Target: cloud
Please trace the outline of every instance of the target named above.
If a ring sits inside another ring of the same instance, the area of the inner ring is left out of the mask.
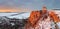
[[[57,1],[59,2],[58,0],[0,0],[0,7],[9,7],[9,8],[15,8],[16,7],[16,8],[28,8],[34,10],[34,9],[37,9],[40,10],[42,8],[43,5],[46,5],[50,9],[54,8],[54,7],[59,7],[60,8],[59,6],[60,4],[59,3],[57,3]],[[54,2],[54,1],[56,1]],[[55,3],[56,2],[56,3]]]

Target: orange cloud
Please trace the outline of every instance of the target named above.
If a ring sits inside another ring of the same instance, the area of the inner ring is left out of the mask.
[[[18,12],[18,10],[14,9],[0,9],[0,12]]]
[[[33,10],[27,9],[21,8],[23,9],[19,8],[13,8],[5,7],[1,7],[0,10],[0,12],[28,12]]]

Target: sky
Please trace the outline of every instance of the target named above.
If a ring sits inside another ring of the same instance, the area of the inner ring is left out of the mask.
[[[0,0],[0,10],[6,8],[11,8],[9,9],[15,8],[13,9],[17,8],[21,10],[22,8],[22,10],[26,9],[33,10],[41,10],[44,5],[48,8],[46,9],[53,9],[60,8],[60,0]]]

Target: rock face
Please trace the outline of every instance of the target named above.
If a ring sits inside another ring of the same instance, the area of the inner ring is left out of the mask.
[[[34,26],[39,19],[41,14],[40,15],[40,11],[32,11],[31,15],[30,16],[29,20],[32,26]]]
[[[31,12],[29,20],[33,26],[39,19],[41,18],[39,17],[43,17],[41,16],[47,13],[47,9],[44,5],[42,9],[43,10],[37,11],[33,11]]]
[[[34,29],[35,26],[40,17],[41,16],[40,11],[32,11],[29,18],[27,23],[25,27],[25,29]]]
[[[55,13],[51,13],[47,11],[46,7],[45,6],[41,9],[43,10],[37,11],[32,11],[29,18],[27,23],[25,27],[25,29],[51,29],[52,28],[51,23],[52,25],[52,22],[60,22],[56,20],[58,19],[59,21],[59,19]],[[56,26],[52,27],[55,28],[55,27]],[[54,20],[55,21],[53,21],[53,20]]]
[[[43,14],[47,13],[47,8],[45,6],[41,9],[43,10],[37,11],[32,11],[30,15],[29,22],[30,22],[33,27],[40,18],[41,17],[43,17],[40,15],[45,15]]]
[[[33,29],[37,26],[35,26],[39,20],[42,20],[40,18],[45,14],[46,14],[47,11],[45,6],[44,8],[43,6],[42,10],[38,11],[32,11],[28,20],[28,23],[26,25],[26,29],[31,29],[31,28]]]

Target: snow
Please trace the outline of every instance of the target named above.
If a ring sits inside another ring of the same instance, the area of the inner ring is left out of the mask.
[[[13,18],[24,19],[28,18],[30,15],[30,13],[22,13],[24,14],[20,14],[13,16],[8,16],[9,18]]]
[[[57,23],[58,29],[60,29],[60,22]]]
[[[0,13],[0,16],[8,16],[14,14],[19,14],[17,13]]]
[[[20,13],[22,14],[18,13],[0,13],[0,17],[3,16],[5,16],[9,18],[13,18],[24,19],[28,18],[30,14],[30,12],[25,12],[27,13]],[[16,14],[18,15],[15,15]],[[13,16],[12,17],[12,15],[13,15]]]

